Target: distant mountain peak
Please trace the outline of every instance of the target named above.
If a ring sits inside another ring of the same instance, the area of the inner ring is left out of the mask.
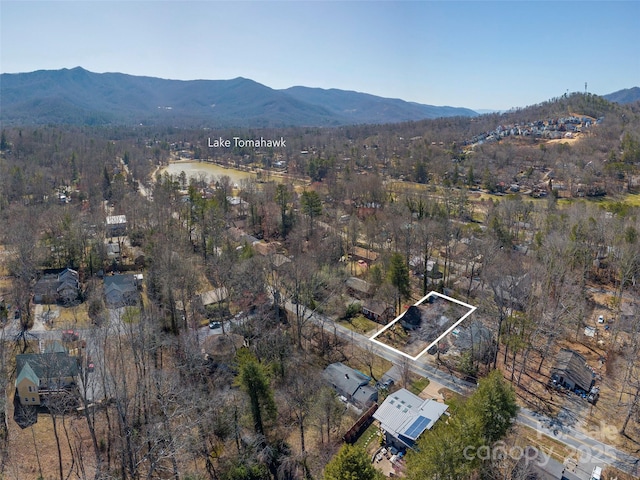
[[[606,99],[612,102],[624,104],[631,103],[640,100],[640,87],[635,87],[621,90],[602,96]]]

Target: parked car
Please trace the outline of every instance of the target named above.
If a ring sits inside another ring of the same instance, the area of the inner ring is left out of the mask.
[[[76,341],[79,339],[79,335],[76,331],[72,330],[64,330],[63,329],[61,338],[63,342],[71,342]]]
[[[209,323],[209,327],[210,329],[214,329],[221,328],[221,322],[215,321],[213,321]]]

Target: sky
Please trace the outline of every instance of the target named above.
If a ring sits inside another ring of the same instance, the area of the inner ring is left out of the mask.
[[[502,110],[535,104],[569,92],[586,90],[601,95],[640,85],[640,0],[616,1],[392,1],[234,1],[60,1],[0,0],[0,73],[12,73],[80,67],[95,72],[116,72],[182,80],[248,78],[278,90],[298,85],[351,90],[427,104]]]

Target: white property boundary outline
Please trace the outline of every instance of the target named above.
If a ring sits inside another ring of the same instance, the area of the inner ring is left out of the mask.
[[[406,310],[382,329],[373,335],[370,340],[375,343],[390,350],[406,357],[414,361],[418,360],[422,356],[431,348],[435,345],[458,326],[463,321],[477,309],[477,307],[440,293],[431,290],[431,292],[414,304],[414,306],[419,306],[431,296],[436,296],[463,306],[470,310],[465,314],[435,340],[419,353],[415,357],[411,357],[410,355],[376,339],[380,335],[399,321],[403,317],[406,312]]]

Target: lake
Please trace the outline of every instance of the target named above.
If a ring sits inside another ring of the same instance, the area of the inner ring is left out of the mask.
[[[190,161],[182,162],[172,163],[160,170],[161,174],[167,173],[177,177],[183,170],[188,178],[197,178],[203,174],[210,180],[219,178],[224,175],[228,176],[231,180],[231,184],[240,184],[241,180],[246,179],[256,179],[256,173],[237,170],[229,168],[225,168],[216,164],[206,162]]]

